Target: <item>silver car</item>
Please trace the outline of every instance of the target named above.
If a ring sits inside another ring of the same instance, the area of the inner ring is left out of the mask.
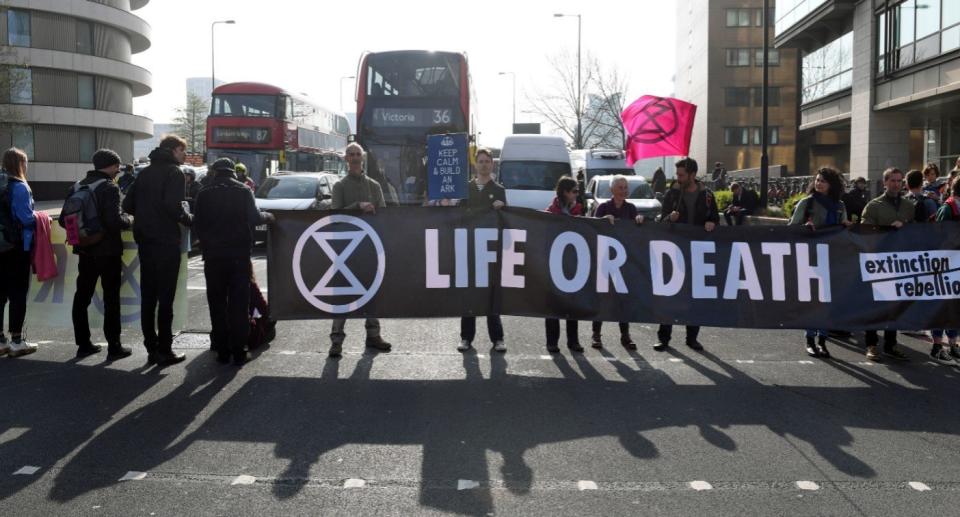
[[[258,209],[263,211],[282,210],[324,210],[330,208],[332,200],[332,187],[340,179],[336,174],[322,173],[309,173],[279,172],[268,177],[256,191],[255,200]],[[256,241],[264,241],[266,237],[266,224],[255,227],[254,237]]]
[[[629,194],[626,201],[636,206],[639,214],[644,216],[648,220],[653,220],[661,213],[661,203],[656,198],[651,185],[643,176],[625,176],[628,183]],[[604,175],[592,177],[586,188],[587,215],[593,217],[599,205],[612,198],[610,185],[614,175]]]

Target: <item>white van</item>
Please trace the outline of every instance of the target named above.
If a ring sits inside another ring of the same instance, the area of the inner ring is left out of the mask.
[[[573,174],[577,174],[580,168],[584,169],[584,184],[588,183],[593,177],[603,175],[623,175],[628,176],[636,174],[635,169],[626,164],[625,151],[614,149],[592,149],[590,150],[575,150],[570,152],[570,157]]]
[[[541,135],[511,135],[506,137],[501,152],[498,180],[506,190],[507,206],[544,210],[550,205],[555,195],[555,187],[559,177],[571,175],[570,159],[569,152],[562,137]]]

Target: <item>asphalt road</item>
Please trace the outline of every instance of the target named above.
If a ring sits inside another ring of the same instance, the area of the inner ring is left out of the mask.
[[[0,362],[0,514],[5,515],[622,515],[952,515],[960,505],[960,413],[956,407],[960,370],[928,362],[926,341],[903,338],[911,363],[878,365],[866,362],[856,342],[832,341],[833,361],[810,360],[803,352],[801,332],[704,329],[700,337],[707,350],[698,354],[683,346],[683,328],[675,329],[675,349],[654,353],[655,327],[632,325],[639,352],[629,352],[617,345],[615,324],[604,327],[609,348],[580,355],[545,353],[542,320],[505,317],[508,353],[491,353],[480,321],[476,352],[458,354],[458,320],[384,320],[383,336],[395,344],[392,354],[366,353],[361,321],[349,322],[343,359],[327,359],[329,322],[281,322],[276,341],[242,369],[219,365],[205,349],[208,326],[200,259],[191,259],[189,332],[176,343],[188,356],[187,363],[165,369],[147,368],[137,329],[124,329],[125,342],[137,350],[133,357],[110,365],[97,355],[77,362],[69,329],[32,329],[32,339],[44,341],[38,354]],[[581,324],[581,341],[588,343],[589,325]],[[255,261],[261,279],[265,278],[263,257]]]

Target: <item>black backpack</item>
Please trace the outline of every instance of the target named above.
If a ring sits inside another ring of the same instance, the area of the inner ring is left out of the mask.
[[[64,202],[58,221],[61,227],[67,229],[67,242],[74,246],[89,246],[100,242],[103,237],[103,228],[100,219],[95,192],[100,185],[108,180],[100,179],[88,184],[78,182],[73,186]]]

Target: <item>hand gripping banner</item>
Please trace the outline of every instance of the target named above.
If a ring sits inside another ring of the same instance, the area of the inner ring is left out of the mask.
[[[341,317],[427,318],[493,314],[585,320],[623,321],[749,328],[913,329],[960,328],[960,225],[953,223],[910,225],[897,231],[834,228],[814,231],[802,226],[717,227],[712,233],[691,225],[649,222],[638,226],[632,222],[566,217],[525,209],[471,211],[463,208],[401,208],[380,209],[376,214],[301,211],[279,212],[270,234],[268,255],[269,293],[273,316],[282,319],[315,319]]]

